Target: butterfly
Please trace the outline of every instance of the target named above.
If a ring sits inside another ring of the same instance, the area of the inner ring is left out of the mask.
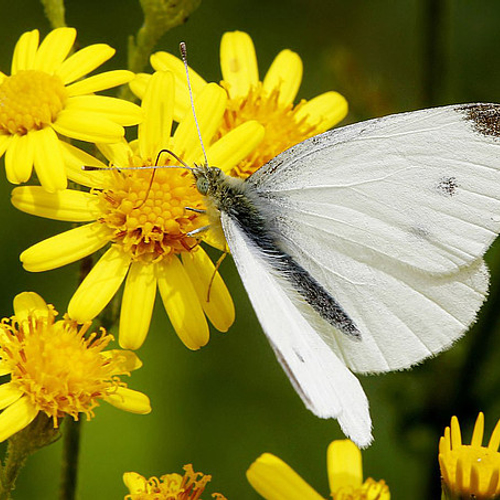
[[[487,295],[490,274],[482,257],[500,230],[500,104],[461,104],[398,114],[342,127],[311,138],[278,155],[246,180],[229,177],[216,167],[198,166],[192,169],[199,192],[205,196],[212,228],[221,228],[259,321],[278,359],[307,408],[321,418],[337,418],[344,433],[362,448],[373,440],[368,401],[360,383],[353,373],[377,373],[404,369],[447,349],[468,330]]]

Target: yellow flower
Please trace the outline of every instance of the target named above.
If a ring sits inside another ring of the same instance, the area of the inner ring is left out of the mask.
[[[184,476],[174,473],[161,476],[160,478],[152,477],[148,479],[134,472],[125,473],[123,476],[124,483],[129,490],[129,494],[125,496],[125,500],[201,500],[201,495],[204,491],[207,483],[211,480],[211,476],[200,473],[195,473],[191,464],[189,464],[183,467],[185,472]],[[223,495],[215,493],[211,497],[221,500],[226,500]]]
[[[324,132],[342,120],[347,115],[347,102],[339,93],[331,91],[320,95],[308,101],[302,100],[295,106],[294,101],[301,83],[303,68],[301,59],[298,54],[289,50],[282,50],[276,57],[263,80],[259,80],[257,58],[252,40],[249,35],[243,32],[226,32],[222,37],[220,53],[222,76],[221,86],[227,91],[228,99],[223,121],[218,133],[221,137],[246,120],[258,120],[265,128],[265,135],[259,147],[232,169],[231,175],[246,178],[268,161],[286,149],[314,135]],[[165,52],[159,52],[151,55],[151,64],[155,70],[172,70],[176,76],[176,107],[179,118],[188,110],[189,102],[184,65],[178,58]],[[144,94],[149,75],[142,74],[129,84],[138,97]],[[191,69],[190,76],[194,95],[200,92],[206,84],[205,80]]]
[[[383,480],[377,482],[370,478],[363,482],[361,452],[351,440],[338,440],[331,443],[328,448],[327,455],[327,465],[331,496],[332,500],[390,500],[389,488]],[[293,469],[280,459],[272,454],[265,453],[254,462],[247,471],[247,478],[255,490],[266,500],[324,500],[324,498],[299,476]]]
[[[105,44],[95,44],[80,50],[68,57],[76,37],[76,30],[72,28],[58,28],[49,33],[39,47],[39,31],[35,30],[23,34],[15,46],[10,77],[0,72],[0,157],[5,153],[5,167],[8,180],[15,184],[26,182],[31,176],[34,166],[42,187],[52,192],[66,188],[67,182],[59,135],[84,141],[113,143],[120,141],[124,134],[123,126],[137,124],[141,119],[140,109],[132,103],[104,96],[95,96],[94,92],[111,88],[130,81],[134,76],[130,71],[111,71],[79,80],[113,56],[116,50]]]
[[[500,454],[498,450],[500,442],[500,419],[496,424],[487,447],[482,446],[484,430],[484,415],[481,411],[478,416],[475,424],[470,446],[462,444],[460,426],[457,418],[453,416],[451,422],[451,427],[446,427],[444,435],[440,440],[439,447],[439,460],[443,485],[443,491],[448,499],[466,499],[473,498],[478,500],[495,499],[500,498]]]
[[[14,298],[14,317],[2,319],[0,325],[0,372],[2,376],[10,375],[10,381],[0,386],[0,407],[3,411],[0,415],[0,443],[30,424],[41,411],[51,418],[56,429],[60,418],[70,414],[77,421],[81,412],[90,420],[94,415],[94,409],[101,399],[121,409],[135,413],[144,414],[151,412],[150,402],[146,395],[127,388],[125,383],[120,381],[119,375],[129,375],[131,371],[141,367],[141,363],[135,354],[129,351],[111,350],[103,351],[113,338],[102,329],[100,333],[87,334],[91,323],[80,326],[66,316],[61,320],[55,321],[57,312],[36,293],[24,292]]]
[[[157,286],[170,319],[177,333],[188,348],[197,349],[209,341],[209,331],[205,314],[218,331],[227,331],[234,320],[234,308],[229,292],[211,260],[191,232],[208,224],[206,216],[185,208],[203,209],[203,197],[198,193],[191,173],[184,169],[140,169],[156,164],[158,153],[166,146],[188,163],[203,161],[203,156],[191,111],[180,123],[170,139],[174,95],[174,83],[172,73],[157,72],[150,81],[142,103],[145,118],[139,129],[138,141],[99,147],[112,164],[121,167],[138,167],[137,170],[82,172],[81,165],[105,166],[97,160],[68,145],[64,146],[69,175],[74,180],[93,189],[89,193],[72,190],[51,194],[38,187],[20,187],[13,190],[13,204],[21,210],[39,216],[75,222],[91,222],[43,241],[26,250],[21,256],[25,269],[36,272],[57,268],[91,254],[112,243],[82,283],[72,298],[68,308],[69,316],[81,323],[97,316],[113,297],[127,276],[121,307],[119,342],[123,348],[136,349],[141,346],[148,332]],[[254,148],[262,138],[262,128],[257,122],[247,122],[213,144],[209,144],[223,117],[226,101],[225,92],[216,84],[206,86],[197,99],[198,120],[209,158],[227,171]],[[178,164],[169,154],[163,153],[159,160],[159,165]],[[211,242],[212,236],[199,234]]]

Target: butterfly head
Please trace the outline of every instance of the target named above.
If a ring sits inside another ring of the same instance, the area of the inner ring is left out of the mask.
[[[220,168],[207,166],[195,166],[192,171],[196,182],[196,186],[200,194],[207,196],[213,196],[218,190],[221,183],[224,179],[226,177],[224,173]]]

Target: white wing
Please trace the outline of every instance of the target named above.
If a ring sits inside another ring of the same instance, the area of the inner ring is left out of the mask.
[[[338,129],[306,141],[281,154],[249,179],[249,184],[256,187],[269,213],[278,215],[273,223],[282,248],[296,259],[336,300],[360,329],[362,341],[355,341],[319,319],[315,324],[317,331],[351,369],[364,372],[405,368],[450,346],[472,323],[487,293],[488,273],[481,257],[500,229],[500,105],[459,105],[391,116]]]
[[[358,380],[337,357],[299,312],[292,301],[293,291],[286,289],[286,284],[272,269],[263,257],[262,251],[255,246],[224,212],[221,217],[222,226],[230,249],[241,277],[260,322],[282,366],[287,373],[294,387],[306,405],[313,413],[322,418],[337,418],[345,434],[361,447],[368,446],[372,440],[370,418],[367,399]]]

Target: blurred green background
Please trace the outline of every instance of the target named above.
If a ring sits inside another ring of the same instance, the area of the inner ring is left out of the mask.
[[[145,365],[129,381],[130,387],[149,393],[154,410],[149,416],[130,415],[103,404],[93,422],[84,425],[78,490],[80,499],[120,499],[127,493],[121,478],[124,471],[135,471],[147,476],[181,471],[184,464],[193,462],[195,470],[214,475],[209,492],[217,491],[234,500],[259,498],[246,481],[245,470],[262,452],[272,452],[285,460],[324,496],[328,496],[325,455],[329,441],[343,437],[336,422],[319,420],[306,410],[278,364],[260,328],[230,259],[225,260],[222,271],[235,300],[238,320],[227,334],[216,333],[207,347],[195,353],[188,351],[174,335],[162,306],[157,304],[148,341],[138,353]],[[228,30],[246,30],[254,39],[262,76],[279,50],[290,47],[301,55],[305,64],[304,81],[298,97],[310,98],[332,88],[345,94],[352,109],[345,123],[399,111],[455,102],[500,102],[499,48],[500,44],[500,2],[492,0],[430,1],[404,0],[339,1],[301,0],[277,1],[205,0],[188,22],[165,35],[157,48],[176,52],[179,40],[187,41],[191,65],[209,80],[220,80],[218,54],[221,35]],[[365,475],[388,481],[394,499],[439,498],[437,450],[439,437],[453,414],[459,416],[467,440],[478,411],[485,410],[488,433],[500,416],[500,341],[497,314],[499,306],[500,260],[498,244],[487,254],[493,275],[492,294],[475,327],[452,350],[410,371],[361,379],[371,404],[375,442],[363,455]],[[9,203],[10,189],[2,170],[0,182],[0,255],[0,315],[11,315],[13,295],[25,290],[37,291],[63,313],[76,284],[77,264],[39,275],[23,272],[17,255],[29,245],[68,228],[68,224],[34,218],[16,211]],[[136,0],[70,1],[66,3],[68,25],[76,27],[81,46],[104,41],[119,50],[107,69],[125,67],[127,37],[141,27],[142,13]],[[38,27],[44,35],[50,30],[40,4],[34,0],[0,1],[0,69],[8,74],[14,43],[23,32]],[[31,457],[18,482],[16,499],[57,499],[61,441]]]

